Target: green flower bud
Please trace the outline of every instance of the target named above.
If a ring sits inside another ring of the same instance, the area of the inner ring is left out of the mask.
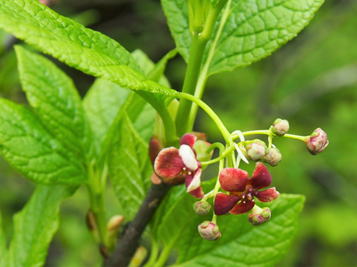
[[[266,207],[264,208],[260,208],[259,206],[255,205],[248,217],[249,222],[254,225],[259,225],[268,221],[271,217],[271,211],[270,209]]]
[[[207,201],[198,201],[194,203],[193,208],[196,214],[201,215],[206,215],[210,212],[211,206]]]
[[[205,221],[198,226],[198,231],[201,237],[204,239],[212,241],[220,239],[221,235],[218,225],[217,225],[213,222],[209,221]]]

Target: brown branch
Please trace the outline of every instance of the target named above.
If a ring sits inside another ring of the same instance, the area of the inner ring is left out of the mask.
[[[104,262],[104,267],[127,267],[137,248],[139,244],[140,238],[146,227],[150,221],[158,207],[163,198],[164,198],[170,187],[169,185],[161,184],[157,185],[153,184],[150,189],[138,212],[132,222],[129,223],[122,236],[118,240],[116,248],[114,252],[109,259]]]

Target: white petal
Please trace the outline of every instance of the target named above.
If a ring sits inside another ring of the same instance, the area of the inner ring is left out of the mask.
[[[190,192],[198,188],[199,186],[200,188],[201,182],[201,169],[199,169],[195,174],[192,181],[191,182],[187,188],[187,192]]]
[[[198,168],[198,164],[194,153],[190,146],[184,144],[180,146],[179,150],[179,154],[182,159],[183,162],[186,167],[191,170],[194,171]]]

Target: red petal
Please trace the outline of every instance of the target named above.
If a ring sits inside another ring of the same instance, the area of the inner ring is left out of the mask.
[[[265,202],[269,202],[277,198],[280,194],[276,189],[275,187],[260,191],[259,190],[256,194],[256,196],[260,201]]]
[[[160,176],[160,177],[171,178],[178,176],[184,167],[184,164],[179,154],[179,150],[177,148],[173,147],[169,147],[162,150],[161,150],[156,158],[154,163],[154,167],[156,174]]]
[[[204,197],[204,193],[202,188],[200,185],[200,187],[188,193],[190,194],[194,197],[200,199],[202,199]]]
[[[246,171],[236,168],[225,168],[220,172],[219,179],[222,188],[227,191],[232,192],[240,192],[244,191],[246,186],[248,182],[248,174]]]
[[[253,173],[253,177],[251,178],[251,182],[252,186],[256,189],[260,189],[268,186],[271,184],[272,180],[271,174],[269,172],[267,168],[263,163],[259,162],[258,162]]]
[[[214,205],[214,210],[216,215],[222,215],[227,213],[232,209],[239,199],[239,197],[232,195],[227,195],[223,193],[218,193],[215,198]]]
[[[195,135],[191,134],[186,134],[182,136],[180,140],[180,145],[186,144],[187,145],[188,145],[192,148],[194,145],[197,139],[197,137]]]
[[[251,201],[241,201],[233,207],[230,211],[231,214],[240,214],[245,213],[249,211],[253,208],[255,204],[254,201],[250,200]]]

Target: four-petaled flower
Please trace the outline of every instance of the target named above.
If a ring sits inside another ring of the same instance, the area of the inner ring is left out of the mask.
[[[186,134],[181,138],[179,149],[173,147],[169,147],[161,150],[155,159],[154,166],[155,173],[161,178],[164,183],[171,184],[178,184],[185,183],[187,188],[187,192],[197,198],[202,198],[204,195],[201,185],[201,165],[197,158],[196,154],[193,148],[197,139],[196,135],[190,134]]]
[[[275,199],[279,196],[279,192],[273,187],[262,191],[260,190],[271,185],[272,179],[271,175],[266,167],[262,162],[258,162],[251,178],[246,171],[236,168],[226,168],[221,171],[219,175],[219,179],[222,189],[229,192],[229,194],[219,193],[215,196],[214,207],[215,214],[222,215],[227,213],[236,214],[241,214],[249,211],[255,206],[255,197],[264,202],[269,202]]]

